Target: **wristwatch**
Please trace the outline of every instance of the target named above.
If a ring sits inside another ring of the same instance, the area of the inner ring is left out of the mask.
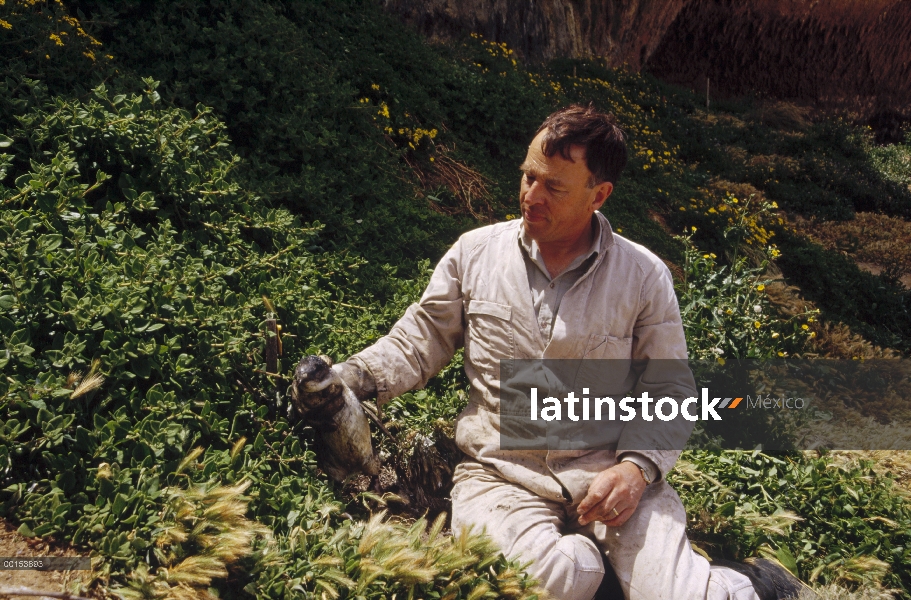
[[[651,481],[645,468],[635,463],[632,464],[635,464],[639,469],[643,479],[645,482],[646,486],[650,485]]]

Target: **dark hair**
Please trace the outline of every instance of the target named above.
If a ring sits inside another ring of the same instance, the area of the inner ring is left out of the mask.
[[[536,133],[546,130],[542,143],[543,152],[549,158],[558,153],[566,160],[572,160],[571,155],[572,146],[584,147],[586,164],[593,177],[589,187],[607,181],[615,184],[627,163],[626,137],[613,114],[600,112],[592,106],[571,105],[553,113],[545,120]]]

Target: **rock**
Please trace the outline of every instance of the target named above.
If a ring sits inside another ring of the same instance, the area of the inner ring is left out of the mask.
[[[604,57],[611,66],[627,65],[635,71],[644,68],[667,81],[704,91],[707,75],[711,80],[711,95],[731,96],[756,95],[798,101],[826,108],[849,109],[868,118],[886,111],[897,111],[901,119],[911,118],[911,3],[906,0],[843,0],[835,3],[804,0],[381,0],[385,8],[433,39],[448,40],[474,32],[491,41],[505,43],[531,63],[559,57]]]
[[[546,0],[538,2],[529,0],[383,0],[384,7],[432,38],[448,39],[469,33],[478,33],[490,41],[503,42],[530,61],[539,62],[558,57],[606,57],[613,66],[627,63],[636,71],[657,46],[664,32],[688,0]]]
[[[664,34],[662,41],[644,66],[648,71],[667,81],[705,91],[705,76],[710,77],[711,94],[725,96],[757,95],[797,101],[828,109],[847,109],[868,117],[883,113],[899,111],[907,118],[911,110],[911,4],[905,0],[845,0],[837,2],[820,2],[816,0],[690,0]]]

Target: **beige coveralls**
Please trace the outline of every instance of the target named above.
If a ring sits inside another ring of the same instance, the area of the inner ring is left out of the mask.
[[[549,340],[545,340],[537,321],[519,237],[521,220],[484,227],[464,234],[439,262],[419,303],[411,305],[389,334],[351,359],[372,373],[381,403],[421,386],[448,363],[459,346],[465,348],[465,372],[471,384],[469,403],[456,422],[456,443],[471,459],[457,468],[453,493],[453,530],[466,526],[486,529],[508,557],[532,561],[529,571],[557,598],[590,599],[603,576],[602,551],[611,562],[627,598],[644,600],[701,598],[751,600],[756,598],[748,579],[728,569],[714,568],[691,549],[685,535],[686,518],[681,501],[663,478],[680,454],[675,450],[640,450],[656,446],[647,427],[626,426],[615,439],[605,440],[616,449],[589,451],[511,451],[499,449],[498,391],[500,359],[569,358],[604,359],[687,358],[686,344],[670,274],[663,262],[645,248],[614,234],[604,216],[595,212],[600,225],[600,250],[590,267],[563,296]],[[662,478],[646,488],[636,512],[624,526],[610,529],[597,522],[577,531],[574,508],[583,498],[596,474],[616,464],[625,452],[647,457],[658,469]],[[697,395],[691,375],[668,381],[634,381],[636,394],[647,391],[654,397],[684,398]]]

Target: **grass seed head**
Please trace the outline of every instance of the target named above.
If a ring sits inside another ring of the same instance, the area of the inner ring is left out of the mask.
[[[84,379],[83,379],[73,391],[69,398],[75,399],[84,395],[100,387],[104,381],[104,377],[99,374],[91,374]]]

